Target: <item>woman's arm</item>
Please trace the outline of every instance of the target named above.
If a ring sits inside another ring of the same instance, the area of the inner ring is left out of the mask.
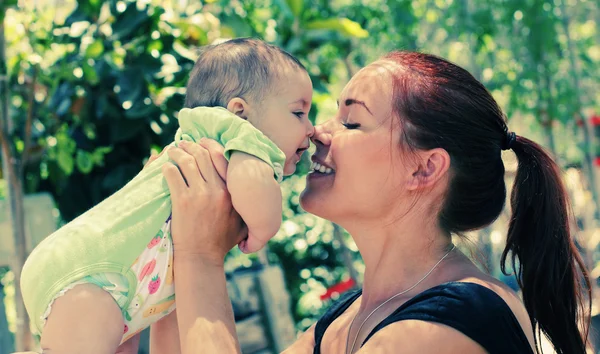
[[[180,330],[180,338],[183,349],[182,353],[241,353],[238,342],[232,308],[226,288],[226,281],[223,265],[199,257],[198,256],[175,258],[174,265],[176,282],[177,304],[179,309],[178,322]]]
[[[177,315],[175,310],[155,323],[150,326],[150,354],[181,354],[180,338],[177,322]]]
[[[173,204],[172,231],[174,246],[174,267],[177,302],[177,318],[183,353],[240,353],[231,304],[227,293],[224,266],[224,255],[244,237],[246,231],[239,216],[232,207],[230,198],[224,183],[215,170],[214,166],[222,171],[227,162],[223,155],[223,148],[215,141],[209,140],[197,145],[185,145],[180,149],[169,149],[169,155],[181,169],[181,173],[172,165],[165,167],[164,173],[171,191]],[[311,354],[314,347],[314,325],[297,340],[285,353],[290,354]]]
[[[224,255],[235,245],[246,236],[241,219],[232,207],[230,197],[223,181],[213,166],[227,164],[222,154],[213,154],[212,161],[208,151],[198,144],[184,143],[178,148],[168,149],[169,156],[179,168],[169,162],[163,166],[163,173],[169,187],[173,206],[172,221],[172,233],[174,248],[174,280],[176,289],[177,315],[182,353],[216,352],[223,353],[240,353],[237,339],[232,308],[227,292],[224,268]]]
[[[288,348],[280,354],[312,354],[314,351],[315,341],[314,339],[315,325],[312,325],[310,328],[300,335],[300,337]]]

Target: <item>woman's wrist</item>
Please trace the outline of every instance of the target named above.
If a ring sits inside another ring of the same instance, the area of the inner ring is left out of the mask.
[[[220,270],[224,269],[224,256],[213,255],[209,254],[193,252],[189,251],[174,251],[174,263],[182,265],[185,264],[192,264],[197,267],[204,269],[212,269]]]

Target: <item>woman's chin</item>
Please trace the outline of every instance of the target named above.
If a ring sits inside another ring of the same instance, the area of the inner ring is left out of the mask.
[[[314,176],[314,173],[310,173],[307,177],[307,182],[305,188],[300,196],[300,206],[306,211],[319,216],[321,209],[331,202],[327,195],[333,180],[333,176]]]

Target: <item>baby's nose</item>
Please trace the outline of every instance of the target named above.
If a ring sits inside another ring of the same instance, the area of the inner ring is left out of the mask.
[[[327,146],[330,145],[331,138],[331,134],[328,128],[328,125],[329,121],[322,124],[316,125],[314,128],[314,132],[312,136],[311,137],[311,141],[315,144],[319,144]]]

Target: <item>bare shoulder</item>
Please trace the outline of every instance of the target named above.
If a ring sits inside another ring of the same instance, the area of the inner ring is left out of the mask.
[[[368,340],[358,353],[362,354],[397,353],[399,348],[402,348],[402,353],[409,354],[425,354],[429,353],[442,354],[460,353],[481,354],[487,353],[480,345],[460,332],[450,327],[441,324],[416,320],[405,320],[391,324],[374,334],[372,338]]]
[[[313,353],[315,345],[314,335],[316,323],[312,325],[312,326],[299,336],[299,338],[288,348],[281,354],[309,354]]]

